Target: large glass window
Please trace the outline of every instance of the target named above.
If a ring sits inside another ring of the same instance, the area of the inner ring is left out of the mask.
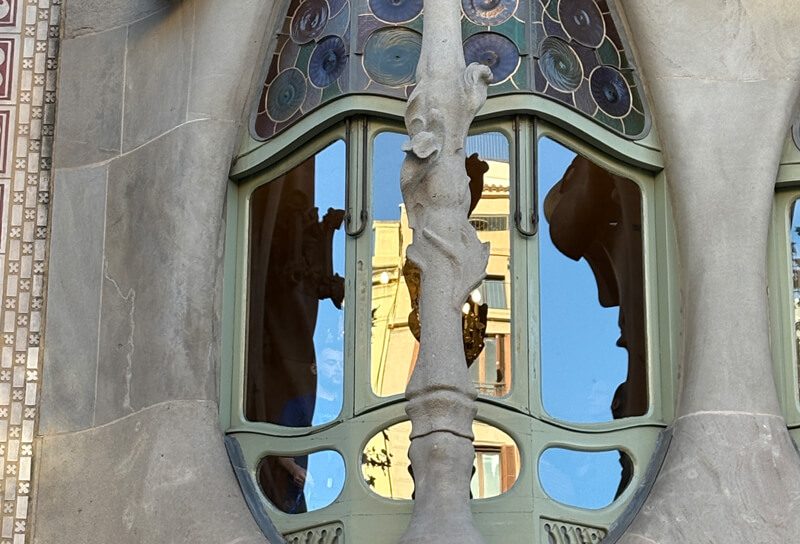
[[[653,241],[657,237],[655,181],[651,175],[614,160],[564,131],[527,116],[477,124],[465,142],[465,163],[471,197],[469,220],[479,239],[490,247],[486,275],[462,303],[464,362],[478,395],[471,490],[477,522],[492,543],[510,534],[529,535],[532,514],[544,539],[567,524],[575,534],[600,535],[622,511],[641,482],[664,420],[660,408],[663,375],[656,358],[670,351],[647,331],[659,330],[647,303],[658,291]],[[410,429],[402,396],[418,358],[420,271],[404,257],[413,237],[399,187],[405,137],[401,123],[355,117],[292,151],[242,183],[236,198],[238,314],[242,329],[235,348],[234,392],[229,427],[245,458],[249,477],[278,529],[288,532],[343,522],[348,539],[362,537],[380,544],[397,541],[405,527],[415,483],[407,456]],[[350,515],[355,511],[384,516],[380,534],[366,533],[365,525]],[[499,513],[511,525],[501,532],[494,520]]]
[[[406,137],[403,133],[386,131],[375,135],[372,151],[373,252],[372,261],[371,384],[375,396],[386,397],[402,394],[413,370],[418,353],[419,323],[417,300],[420,285],[419,270],[405,258],[405,251],[413,239],[400,192],[400,170],[404,155],[400,149]],[[509,226],[510,202],[510,164],[508,139],[500,132],[485,132],[468,137],[466,144],[466,165],[472,196],[470,220],[482,242],[489,244],[490,252],[486,280],[470,294],[463,307],[463,327],[466,363],[470,368],[476,386],[481,394],[497,397],[505,396],[511,390],[511,242]]]
[[[342,408],[343,382],[344,320],[343,316],[345,247],[342,226],[345,216],[345,143],[338,141],[276,178],[257,188],[250,197],[248,292],[245,411],[247,419],[290,427],[308,427],[330,422],[338,416]]]

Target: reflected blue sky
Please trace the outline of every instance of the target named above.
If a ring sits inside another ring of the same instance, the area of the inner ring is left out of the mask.
[[[561,178],[576,155],[570,150],[547,138],[540,140],[538,149],[539,211],[540,220],[539,255],[540,260],[541,358],[542,401],[547,412],[556,418],[576,422],[612,421],[610,406],[616,387],[625,380],[627,369],[627,351],[614,345],[621,334],[618,325],[618,307],[604,308],[599,305],[597,284],[589,266],[583,258],[576,262],[562,254],[552,243],[549,236],[549,225],[544,217],[543,204],[546,195]]]
[[[336,308],[330,300],[320,301],[314,337],[314,341],[317,366],[317,399],[312,424],[317,425],[329,422],[335,419],[341,411],[343,398],[343,380],[344,312]],[[346,146],[344,142],[339,140],[322,150],[315,158],[315,202],[321,220],[329,208],[345,209],[345,190]],[[334,233],[333,244],[333,260],[334,272],[345,277],[345,230],[344,225]]]
[[[594,509],[602,508],[612,503],[620,480],[619,451],[584,452],[558,448],[552,448],[544,451],[539,460],[539,475],[542,486],[549,496],[560,502],[581,508]]]

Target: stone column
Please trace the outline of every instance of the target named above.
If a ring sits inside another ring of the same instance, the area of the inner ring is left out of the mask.
[[[417,72],[417,87],[410,97],[405,118],[410,140],[402,147],[407,154],[401,173],[401,187],[414,237],[406,256],[421,270],[420,315],[421,334],[419,358],[406,392],[409,401],[407,412],[413,424],[409,452],[415,478],[415,503],[410,525],[401,541],[405,544],[429,542],[471,544],[481,543],[482,539],[473,522],[469,502],[469,486],[474,455],[472,428],[476,394],[466,368],[462,336],[461,309],[470,291],[484,278],[489,248],[480,243],[467,218],[470,201],[469,180],[465,170],[465,139],[472,119],[484,102],[491,73],[487,67],[476,64],[465,67],[461,37],[459,0],[424,0],[425,17],[422,50]]]
[[[629,544],[662,544],[682,542],[795,542],[800,531],[800,461],[780,413],[771,367],[768,324],[766,269],[767,236],[778,164],[797,95],[800,70],[800,11],[795,0],[672,0],[622,0],[653,107],[665,158],[667,181],[673,205],[679,249],[684,339],[680,362],[682,382],[672,445],[653,491],[622,542]]]

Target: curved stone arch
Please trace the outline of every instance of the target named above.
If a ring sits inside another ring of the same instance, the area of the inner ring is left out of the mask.
[[[226,454],[218,418],[218,377],[225,195],[230,164],[239,134],[245,133],[253,67],[261,64],[266,51],[265,37],[284,5],[256,0],[231,3],[217,0],[139,0],[131,2],[74,3],[64,6],[53,201],[53,229],[43,382],[44,392],[40,407],[35,542],[89,542],[266,542],[244,504]],[[75,236],[74,217],[80,217],[81,235]]]

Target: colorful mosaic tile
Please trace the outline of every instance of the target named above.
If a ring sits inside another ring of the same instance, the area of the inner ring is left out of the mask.
[[[493,2],[462,0],[462,37],[466,63],[477,62],[490,66],[495,79],[489,89],[489,95],[521,93],[542,95],[576,110],[625,137],[636,139],[645,135],[648,127],[646,110],[635,70],[613,17],[607,0],[498,0]],[[254,137],[265,140],[279,133],[319,106],[345,94],[374,94],[405,99],[413,89],[422,40],[423,0],[293,0],[277,36],[277,43],[255,116]]]
[[[41,367],[40,350],[48,229],[50,177],[55,100],[60,0],[0,0],[0,266],[2,270],[2,337],[0,341],[0,473],[0,503],[2,507],[0,526],[0,544],[23,544],[29,528],[28,520],[32,465]]]

